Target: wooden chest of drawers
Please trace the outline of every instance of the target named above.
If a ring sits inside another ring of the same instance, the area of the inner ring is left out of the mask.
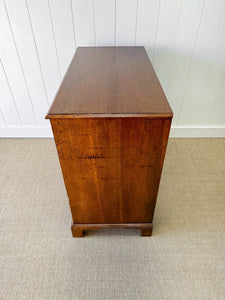
[[[151,235],[153,218],[163,163],[173,114],[166,99],[156,75],[143,47],[87,47],[85,48],[78,48],[54,101],[46,117],[50,119],[69,201],[73,220],[72,231],[74,237],[83,236],[84,230],[105,227],[141,228],[143,236]]]

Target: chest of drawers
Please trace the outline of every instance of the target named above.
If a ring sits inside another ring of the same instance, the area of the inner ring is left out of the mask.
[[[74,237],[82,237],[85,230],[106,227],[114,227],[137,228],[141,230],[143,236],[151,235],[153,218],[163,163],[173,114],[150,62],[143,47],[87,47],[85,48],[78,48],[55,98],[46,118],[50,119],[65,184],[69,200],[73,221],[71,229]]]

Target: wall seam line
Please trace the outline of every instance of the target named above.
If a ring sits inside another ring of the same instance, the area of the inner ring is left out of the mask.
[[[58,53],[56,40],[54,28],[52,14],[51,12],[50,1],[48,0],[48,5],[50,17],[50,20],[52,29],[53,37],[55,48],[56,55],[57,59],[58,68],[60,79],[61,81],[62,77],[60,66]]]
[[[173,52],[175,52],[176,47],[177,43],[177,39],[180,28],[181,22],[182,13],[183,9],[184,0],[182,0],[182,2],[181,6],[179,19],[177,28],[175,40],[173,48]],[[172,59],[170,70],[169,76],[166,88],[165,89],[165,93],[167,93],[171,79],[172,72],[174,64],[174,59]]]
[[[73,29],[73,33],[74,41],[75,49],[76,51],[77,43],[77,42],[75,30],[75,24],[74,13],[73,8],[74,10],[73,2],[72,1],[74,0],[70,0],[71,11],[72,19]]]
[[[2,67],[3,72],[7,82],[8,87],[14,103],[16,111],[17,111],[18,116],[21,126],[23,126],[22,118],[21,118],[16,102],[15,98],[10,85],[5,69],[3,63],[1,59],[0,58],[0,63]]]
[[[30,92],[28,86],[25,74],[22,64],[21,60],[17,46],[14,35],[11,24],[7,8],[5,0],[4,0],[4,4],[7,17],[9,25],[10,30],[12,35],[12,37],[15,47],[19,62],[23,76],[25,85],[27,90],[28,96],[33,113],[34,119],[36,124],[38,125],[38,124],[35,112],[32,101]]]
[[[115,0],[115,9],[114,7],[115,11],[115,22],[114,29],[115,27],[114,41],[114,45],[117,46],[116,40],[117,34],[116,36],[117,26],[117,22],[116,24],[117,20],[117,0]]]
[[[93,7],[93,27],[94,31],[93,29],[94,33],[94,35],[95,47],[97,45],[96,40],[96,26],[95,21],[96,23],[95,16],[95,0],[92,1]]]
[[[176,125],[177,126],[179,125],[180,117],[184,101],[184,97],[186,93],[187,87],[187,83],[190,76],[190,73],[193,60],[194,53],[196,46],[197,41],[201,23],[204,9],[205,5],[205,0],[204,0],[203,4],[199,21],[198,28],[196,34],[196,36],[193,48],[189,65],[188,70],[188,71],[185,82],[186,82],[186,85],[183,92],[181,99],[181,103],[180,103],[178,115]]]
[[[0,106],[0,113],[2,116],[3,122],[4,120],[5,127],[8,127],[8,125],[2,110]]]
[[[44,79],[43,72],[42,68],[39,54],[37,46],[36,41],[34,34],[33,27],[30,14],[27,2],[27,0],[25,0],[27,12],[28,12],[28,16],[31,29],[34,43],[37,57],[39,65],[42,81],[46,97],[46,101],[48,106],[49,106],[49,100],[46,87]]]
[[[158,33],[159,21],[160,16],[161,4],[161,0],[160,0],[159,5],[157,19],[157,24],[155,34],[154,42],[153,57],[153,67],[155,63],[155,50],[157,38]]]
[[[136,46],[137,34],[138,21],[139,7],[139,0],[137,0],[136,13],[136,17],[135,32],[135,37],[134,46]]]

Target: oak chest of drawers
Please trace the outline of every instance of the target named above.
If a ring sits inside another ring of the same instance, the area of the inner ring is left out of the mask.
[[[46,118],[50,119],[69,201],[73,220],[72,231],[74,237],[83,236],[84,230],[105,227],[120,227],[141,229],[143,236],[151,235],[153,218],[163,163],[173,114],[150,62],[143,47],[86,47],[78,48],[65,76]]]

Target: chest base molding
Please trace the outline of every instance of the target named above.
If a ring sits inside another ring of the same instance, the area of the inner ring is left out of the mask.
[[[151,236],[153,227],[153,224],[151,223],[124,223],[120,224],[114,223],[116,224],[72,224],[71,229],[73,237],[83,237],[84,235],[84,231],[87,230],[103,228],[116,228],[135,229],[140,229],[141,231],[141,236]]]

